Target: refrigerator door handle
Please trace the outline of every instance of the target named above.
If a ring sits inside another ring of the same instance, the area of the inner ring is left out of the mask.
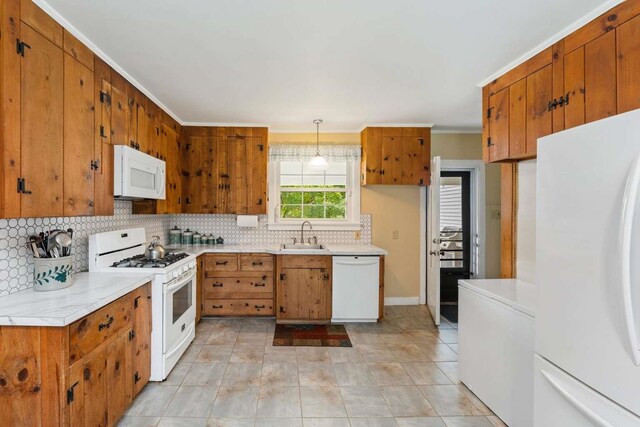
[[[632,239],[631,235],[633,226],[637,196],[640,185],[640,156],[634,160],[627,177],[622,204],[621,220],[619,234],[619,239],[622,294],[622,301],[623,313],[628,341],[630,347],[632,358],[636,366],[640,366],[640,355],[634,310],[632,301],[631,264],[631,249]]]
[[[609,423],[594,412],[585,404],[573,396],[558,383],[560,382],[553,378],[551,374],[542,369],[541,368],[540,372],[553,388],[573,406],[581,413],[596,425],[602,427],[614,427]]]

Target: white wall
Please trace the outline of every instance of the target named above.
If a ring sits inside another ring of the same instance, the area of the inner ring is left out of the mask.
[[[536,244],[535,240],[536,228],[536,160],[521,161],[518,165],[517,233],[516,252],[516,277],[522,280],[535,283],[535,256]]]

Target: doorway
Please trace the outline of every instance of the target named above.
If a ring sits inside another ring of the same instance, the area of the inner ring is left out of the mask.
[[[440,219],[439,234],[440,246],[439,261],[440,265],[441,301],[441,315],[451,322],[457,323],[458,285],[458,280],[470,278],[471,244],[470,171],[442,171],[440,183]]]
[[[420,302],[428,305],[436,324],[440,323],[441,316],[451,322],[457,322],[458,280],[484,278],[485,270],[485,188],[484,165],[481,160],[444,160],[434,157],[432,161],[432,177],[431,184],[421,196],[423,210],[421,216],[422,229],[425,237],[421,244],[424,285],[421,289]]]

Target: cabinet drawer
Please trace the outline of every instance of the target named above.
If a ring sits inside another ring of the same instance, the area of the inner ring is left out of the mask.
[[[203,304],[203,313],[207,315],[218,315],[222,316],[229,315],[241,316],[248,315],[273,315],[273,299],[245,299],[241,300],[225,299],[204,299]]]
[[[206,278],[204,282],[204,298],[271,298],[273,291],[273,276],[269,275],[258,276],[252,277],[224,277]]]
[[[259,254],[240,254],[240,270],[245,271],[273,271],[274,263],[273,256],[269,255]]]
[[[281,264],[280,268],[284,269],[289,268],[296,269],[319,268],[329,268],[331,265],[331,256],[302,255],[283,255],[281,258]]]
[[[238,271],[238,258],[236,254],[207,254],[204,262],[205,274],[208,278],[212,272],[223,271]]]
[[[131,325],[133,302],[132,293],[123,297],[70,325],[69,334],[69,362],[71,366],[98,346],[117,334],[122,329]]]

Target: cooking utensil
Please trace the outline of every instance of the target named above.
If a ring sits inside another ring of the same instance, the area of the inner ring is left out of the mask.
[[[72,242],[71,236],[67,232],[61,231],[55,235],[55,241],[57,246],[61,248],[62,256],[66,256],[70,255],[70,250]]]
[[[164,258],[165,254],[165,250],[163,246],[159,243],[161,238],[158,236],[153,236],[152,240],[145,250],[145,257],[150,260],[158,260]]]

